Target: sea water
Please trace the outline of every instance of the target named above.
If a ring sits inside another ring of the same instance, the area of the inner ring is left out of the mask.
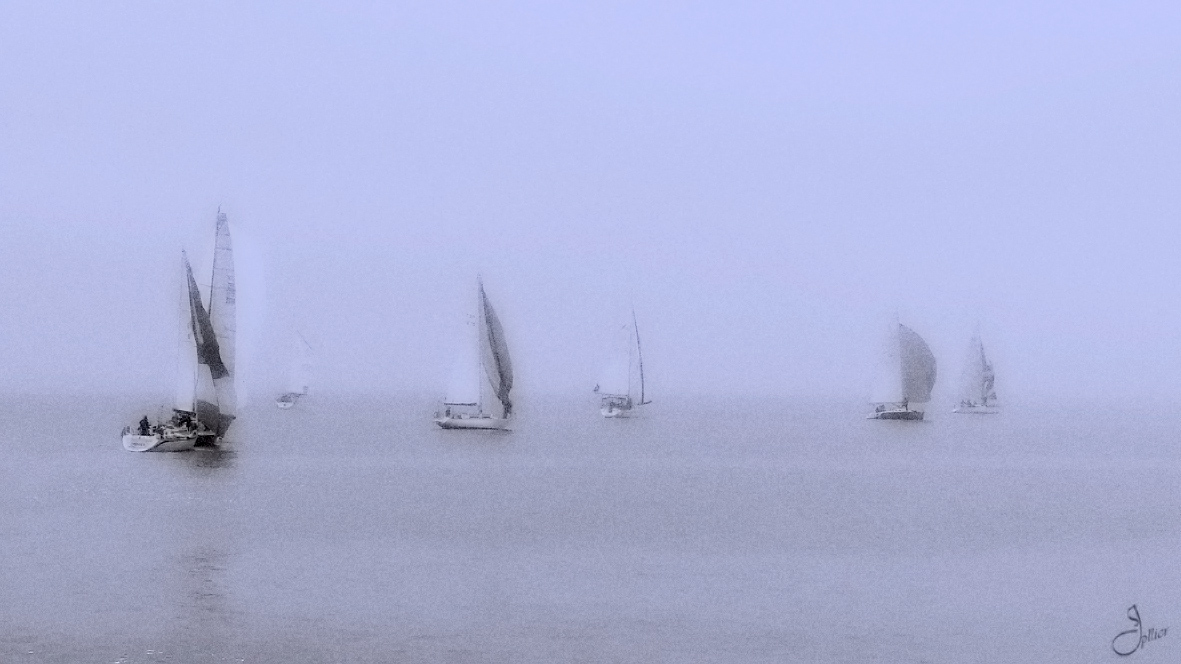
[[[1146,663],[1181,660],[1181,422],[1175,413],[1139,407],[1012,406],[997,416],[954,415],[935,408],[923,423],[868,421],[864,403],[670,399],[648,406],[636,420],[605,420],[590,397],[522,403],[510,433],[442,431],[433,426],[429,401],[408,397],[336,399],[312,395],[285,412],[264,401],[245,410],[221,448],[173,454],[134,454],[120,448],[119,430],[156,411],[150,398],[9,398],[0,404],[0,662],[1015,662],[1114,661],[1113,638],[1135,626],[1126,615],[1135,604],[1146,635],[1133,657]]]

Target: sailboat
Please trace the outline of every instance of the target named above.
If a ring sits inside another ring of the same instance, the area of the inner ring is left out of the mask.
[[[922,420],[924,416],[924,405],[929,402],[936,377],[936,361],[925,341],[910,328],[896,322],[891,328],[876,374],[871,403],[876,404],[875,411],[867,418],[872,419],[907,420]]]
[[[961,401],[953,412],[958,413],[985,414],[995,414],[999,412],[997,405],[997,397],[994,387],[995,377],[992,365],[987,359],[980,336],[976,335],[971,339],[961,380]]]
[[[297,400],[308,393],[310,376],[312,368],[312,348],[302,336],[297,334],[296,337],[293,361],[289,369],[287,391],[276,399],[276,406],[282,409],[288,409],[294,406]]]
[[[477,315],[469,323],[469,330],[474,326],[474,339],[462,349],[456,358],[456,363],[443,404],[443,412],[436,414],[434,421],[443,429],[462,429],[507,430],[513,407],[510,395],[513,382],[512,365],[502,325],[485,292],[482,279],[478,279]]]
[[[632,311],[632,321],[621,328],[616,351],[610,362],[605,368],[594,391],[600,395],[600,413],[607,418],[629,417],[637,406],[652,403],[646,397],[641,346],[634,310]]]
[[[182,251],[183,282],[180,311],[180,351],[178,356],[177,393],[172,418],[152,427],[145,416],[136,431],[126,426],[122,437],[124,448],[130,451],[181,451],[199,444],[214,444],[224,437],[236,415],[237,401],[234,379],[236,301],[232,247],[228,222],[225,213],[218,212],[213,264],[207,306],[186,253]]]

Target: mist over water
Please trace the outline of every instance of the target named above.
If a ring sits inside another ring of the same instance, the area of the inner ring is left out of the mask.
[[[370,661],[950,661],[1101,661],[1137,606],[1145,629],[1178,626],[1178,483],[1181,165],[1181,3],[730,3],[210,3],[179,5],[8,0],[0,5],[0,443],[0,660],[5,662]],[[222,448],[177,454],[126,454],[116,438],[123,426],[169,413],[176,381],[178,264],[183,246],[205,276],[217,210],[228,214],[235,252],[237,394],[247,402]],[[432,424],[475,306],[480,276],[511,348],[517,418],[508,434],[443,433]],[[893,320],[922,336],[938,366],[924,424],[865,421],[877,357]],[[635,421],[604,421],[591,391],[614,352],[612,333],[634,315],[643,338],[647,396],[656,401]],[[995,369],[1001,416],[953,416],[965,348],[977,332]],[[287,412],[270,405],[287,385],[296,334],[313,348],[310,395]],[[1143,644],[1136,661],[1177,661],[1179,633]]]
[[[667,400],[633,421],[602,420],[593,399],[524,401],[512,433],[469,434],[437,430],[426,416],[434,405],[421,398],[346,401],[312,395],[289,411],[257,407],[219,450],[143,455],[118,452],[115,434],[135,402],[28,400],[3,418],[5,429],[26,442],[12,450],[2,478],[3,577],[4,661],[340,660],[503,661],[862,661],[875,656],[897,661],[1078,661],[1102,657],[1133,601],[1164,626],[1181,582],[1170,563],[1181,537],[1174,419],[1131,409],[1110,410],[1102,419],[1066,409],[1013,410],[997,417],[967,417],[941,413],[915,424],[866,421],[861,403]]]

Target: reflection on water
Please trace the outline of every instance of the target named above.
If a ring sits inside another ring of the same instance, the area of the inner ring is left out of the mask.
[[[220,627],[229,626],[231,614],[226,576],[229,556],[226,550],[216,545],[200,545],[182,553],[177,564],[183,576],[184,596],[187,612],[203,621],[212,621]]]
[[[209,448],[196,448],[184,454],[179,455],[185,462],[196,468],[215,469],[227,469],[233,467],[237,456],[236,451],[218,448]]]

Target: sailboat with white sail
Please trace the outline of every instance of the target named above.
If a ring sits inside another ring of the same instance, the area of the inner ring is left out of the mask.
[[[437,412],[434,420],[442,429],[495,430],[507,430],[513,411],[513,404],[510,394],[513,383],[513,371],[503,327],[486,294],[482,279],[478,279],[477,313],[467,328],[475,335],[456,357],[456,362],[443,404],[443,412]]]
[[[296,334],[292,363],[289,369],[287,381],[287,391],[275,400],[276,406],[282,409],[290,409],[302,397],[308,395],[310,378],[313,366],[311,346],[302,335]]]
[[[181,451],[199,444],[214,444],[224,437],[236,415],[237,399],[234,381],[236,302],[232,246],[229,226],[225,213],[218,212],[213,263],[208,299],[203,296],[186,253],[182,251],[183,280],[180,313],[180,351],[178,356],[177,393],[172,418],[152,427],[145,416],[136,431],[126,426],[122,438],[125,449],[132,451]]]
[[[936,361],[925,341],[910,328],[896,322],[890,329],[876,373],[871,402],[876,404],[875,411],[867,418],[890,420],[923,420],[925,403],[929,402],[936,378]]]
[[[974,335],[970,342],[961,380],[960,403],[952,412],[968,414],[995,414],[999,412],[995,387],[995,375],[992,365],[987,358],[979,335]]]
[[[606,418],[619,418],[630,417],[637,406],[651,403],[646,394],[642,350],[635,314],[633,309],[631,321],[620,328],[616,342],[616,350],[610,361],[604,370],[594,391],[600,395],[600,414]]]

